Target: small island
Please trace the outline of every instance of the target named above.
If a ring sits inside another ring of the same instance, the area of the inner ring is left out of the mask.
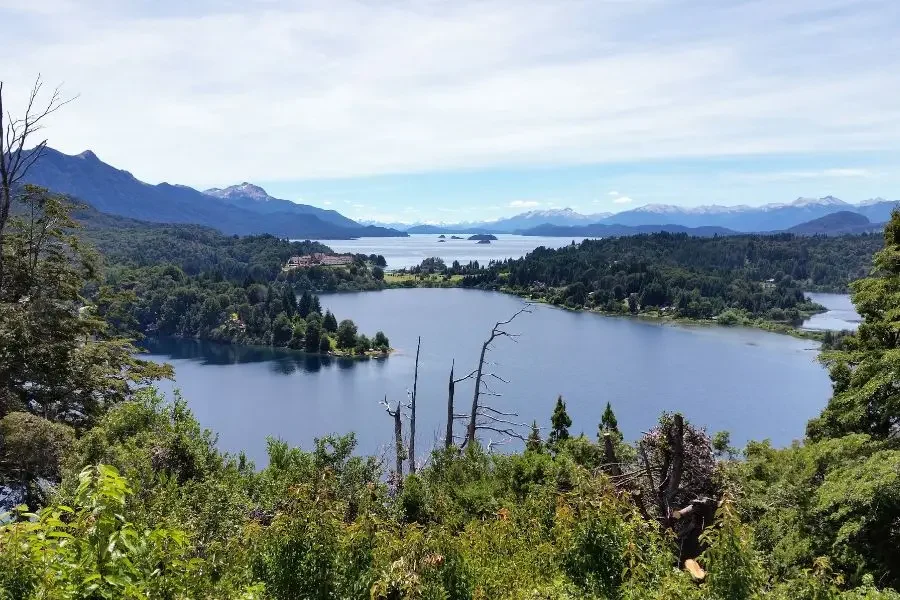
[[[467,239],[473,241],[486,242],[495,241],[499,238],[491,234],[474,234]]]
[[[440,243],[442,243],[446,242],[446,239],[438,239],[439,244]]]
[[[478,244],[490,244],[491,242],[491,240],[487,239],[482,239],[475,242]]]
[[[461,236],[451,235],[450,239],[455,240],[462,240],[463,238]]]
[[[444,234],[440,234],[438,237],[438,239],[445,239],[446,237],[446,235]]]

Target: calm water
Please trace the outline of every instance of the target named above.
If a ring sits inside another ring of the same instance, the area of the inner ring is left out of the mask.
[[[812,293],[806,294],[814,301],[827,308],[828,312],[815,315],[802,324],[804,328],[814,330],[856,330],[861,320],[852,303],[848,294]]]
[[[490,244],[481,244],[466,239],[472,234],[457,234],[465,239],[452,240],[448,234],[445,242],[439,242],[438,234],[418,234],[403,238],[362,238],[354,240],[320,240],[337,252],[346,252],[372,254],[373,253],[385,256],[390,270],[419,265],[426,257],[441,257],[449,264],[458,259],[463,265],[474,259],[484,264],[493,259],[519,258],[538,247],[558,248],[570,243],[572,239],[557,237],[545,237],[523,236],[508,234],[497,234],[498,239]]]
[[[755,330],[709,327],[685,328],[536,306],[533,313],[520,316],[509,329],[522,335],[516,343],[501,339],[491,355],[496,371],[511,383],[494,386],[504,396],[493,404],[503,410],[518,410],[524,423],[535,419],[546,428],[557,395],[562,393],[574,422],[571,432],[594,436],[605,402],[612,402],[622,429],[632,439],[652,425],[662,410],[680,410],[695,423],[707,425],[711,431],[728,429],[735,444],[767,437],[782,446],[803,435],[806,420],[819,412],[831,394],[827,374],[815,361],[816,343]],[[418,446],[424,453],[439,440],[444,427],[449,367],[455,358],[458,376],[474,368],[480,347],[494,322],[506,318],[521,306],[519,299],[497,293],[458,289],[402,289],[323,296],[323,303],[341,318],[352,317],[368,335],[383,328],[398,352],[385,360],[355,361],[324,360],[289,351],[239,348],[191,341],[154,341],[152,358],[173,363],[178,383],[163,388],[179,387],[202,424],[220,433],[220,448],[230,451],[245,449],[258,464],[265,463],[265,436],[274,435],[308,448],[313,438],[331,432],[357,432],[361,452],[382,453],[392,437],[392,422],[379,403],[386,393],[389,399],[403,398],[412,386],[416,337],[422,335],[418,411]],[[461,410],[471,401],[472,386],[460,383],[455,397]]]

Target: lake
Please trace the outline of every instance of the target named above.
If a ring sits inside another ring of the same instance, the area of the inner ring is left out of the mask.
[[[445,242],[439,242],[438,234],[415,234],[405,238],[362,238],[351,240],[318,240],[332,248],[335,252],[346,253],[381,254],[386,258],[388,269],[397,269],[419,265],[425,259],[431,257],[441,257],[448,265],[457,259],[462,265],[474,260],[485,264],[489,261],[521,257],[538,247],[558,248],[571,243],[572,239],[561,237],[548,237],[524,236],[509,234],[496,234],[497,240],[487,244],[482,244],[466,239],[472,234],[455,234],[465,239],[453,240],[448,233]],[[578,237],[578,242],[585,238]]]
[[[594,436],[606,401],[611,401],[626,438],[634,439],[654,424],[662,410],[682,411],[691,422],[707,426],[710,431],[729,430],[735,445],[767,437],[780,446],[802,437],[807,420],[821,411],[832,391],[826,371],[815,361],[818,343],[751,329],[716,327],[686,327],[537,306],[514,321],[508,330],[521,334],[517,342],[501,338],[490,355],[494,371],[510,382],[493,386],[504,396],[492,402],[498,409],[519,411],[521,421],[547,427],[557,395],[562,394],[574,423],[570,431]],[[179,387],[201,423],[217,432],[223,451],[245,450],[258,465],[265,464],[265,436],[273,435],[309,449],[313,438],[331,432],[357,432],[360,453],[385,452],[392,438],[392,421],[379,403],[386,395],[391,400],[405,397],[412,385],[417,335],[422,337],[418,395],[418,448],[423,455],[443,437],[449,369],[455,359],[457,377],[475,368],[481,344],[496,321],[506,319],[523,305],[518,298],[498,293],[461,289],[397,289],[322,296],[322,302],[340,318],[351,318],[369,335],[384,329],[397,351],[387,359],[363,361],[324,359],[286,350],[235,347],[187,340],[148,340],[152,359],[174,364],[177,382],[160,386],[166,392]],[[455,396],[460,413],[471,403],[472,385],[458,384]]]
[[[813,330],[856,330],[862,318],[856,311],[848,294],[818,293],[808,293],[807,295],[815,302],[825,307],[827,312],[814,315],[803,323],[803,328]]]

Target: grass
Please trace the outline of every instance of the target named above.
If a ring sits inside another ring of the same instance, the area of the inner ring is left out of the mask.
[[[442,275],[438,274],[418,275],[407,273],[385,273],[384,281],[388,286],[401,287],[450,287],[458,285],[463,280],[463,275],[452,275],[447,279]]]

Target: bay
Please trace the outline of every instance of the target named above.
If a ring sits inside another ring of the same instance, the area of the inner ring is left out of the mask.
[[[781,447],[803,436],[806,421],[820,411],[831,394],[827,372],[815,361],[818,343],[752,329],[716,327],[685,327],[536,306],[508,326],[519,338],[498,340],[489,356],[492,370],[510,383],[494,382],[493,389],[503,397],[490,399],[497,409],[517,412],[523,424],[536,420],[545,433],[557,395],[563,395],[573,420],[572,433],[594,436],[606,401],[612,403],[625,436],[633,440],[655,423],[662,411],[681,411],[692,421],[713,431],[729,430],[736,445],[765,437]],[[458,378],[475,367],[480,347],[495,321],[506,319],[523,305],[520,299],[499,293],[460,289],[399,289],[372,292],[325,295],[321,301],[340,318],[352,318],[367,335],[384,329],[397,351],[387,359],[363,361],[324,359],[286,350],[236,347],[188,340],[147,340],[151,359],[173,363],[177,379],[160,387],[168,394],[178,387],[202,424],[218,433],[220,449],[232,452],[243,450],[259,465],[266,463],[265,436],[272,435],[309,449],[314,438],[330,433],[356,432],[361,453],[384,453],[391,442],[392,422],[379,403],[385,396],[394,403],[412,388],[417,337],[422,338],[418,393],[418,446],[421,459],[441,441],[445,425],[448,376],[454,359]],[[465,412],[472,401],[472,386],[467,382],[456,386],[457,412]]]
[[[413,234],[408,237],[388,238],[361,238],[350,240],[318,240],[332,248],[335,252],[344,253],[381,254],[385,257],[388,269],[400,269],[418,265],[426,258],[441,257],[448,265],[457,259],[462,265],[474,260],[485,265],[488,261],[521,257],[538,247],[558,248],[571,243],[572,239],[561,237],[543,237],[508,234],[496,234],[497,240],[487,244],[482,244],[466,239],[471,234],[456,234],[464,239],[456,240],[450,238],[450,234],[446,234],[445,242],[440,242],[437,234]],[[578,238],[578,242],[585,238]]]
[[[834,331],[847,330],[856,330],[862,318],[856,311],[848,294],[820,293],[807,293],[811,300],[825,307],[827,312],[814,315],[803,323],[802,327],[811,330],[830,330]]]

